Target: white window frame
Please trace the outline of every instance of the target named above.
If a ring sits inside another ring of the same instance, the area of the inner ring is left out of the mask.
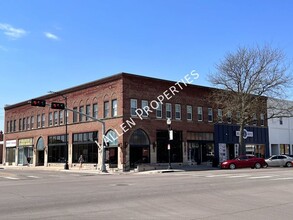
[[[131,116],[137,116],[136,112],[137,108],[137,99],[131,99],[130,102],[130,112]]]
[[[181,104],[175,104],[175,119],[177,120],[181,120]],[[180,117],[177,117],[177,114],[178,112]]]
[[[191,105],[187,105],[186,107],[187,111],[187,119],[188,121],[192,121],[193,120],[192,107]]]
[[[203,108],[201,107],[197,107],[197,112],[198,118],[197,116],[198,121],[203,121]]]
[[[213,122],[213,109],[212,108],[208,108],[208,122]]]

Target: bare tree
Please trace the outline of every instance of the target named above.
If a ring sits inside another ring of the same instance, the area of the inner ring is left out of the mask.
[[[215,87],[220,89],[213,93],[213,100],[223,109],[226,116],[233,115],[233,121],[238,123],[240,127],[239,144],[239,154],[245,154],[246,150],[243,137],[244,127],[252,121],[256,119],[257,114],[262,114],[266,115],[268,106],[267,105],[267,97],[272,97],[275,99],[282,100],[286,91],[292,82],[292,76],[286,72],[289,67],[286,63],[285,55],[281,49],[274,49],[267,45],[266,46],[253,48],[243,47],[239,47],[235,53],[228,53],[220,63],[216,65],[217,73],[209,75],[209,80]],[[275,105],[274,116],[279,115],[283,112],[279,105]]]

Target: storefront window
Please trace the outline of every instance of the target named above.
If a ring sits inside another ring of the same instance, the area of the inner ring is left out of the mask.
[[[51,163],[64,163],[65,161],[66,143],[65,139],[65,135],[60,135],[56,136],[49,136],[48,139],[48,162]]]
[[[95,140],[98,136],[98,132],[87,132],[85,133],[79,133],[73,134],[73,148],[72,161],[73,163],[77,163],[80,155],[83,155],[84,161],[86,163],[98,163],[98,148],[95,142]]]

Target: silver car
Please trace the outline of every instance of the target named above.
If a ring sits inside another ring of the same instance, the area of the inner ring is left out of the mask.
[[[285,155],[274,155],[264,161],[268,164],[266,165],[270,166],[281,167],[281,166],[288,167],[292,167],[293,158],[290,157]]]

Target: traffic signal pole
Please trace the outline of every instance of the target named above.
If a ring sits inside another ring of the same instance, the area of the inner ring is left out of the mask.
[[[65,134],[66,132],[65,139],[66,144],[65,153],[65,162],[64,169],[68,170],[69,169],[68,160],[68,133],[67,111],[71,111],[78,114],[83,115],[89,118],[102,124],[102,158],[101,171],[103,172],[107,172],[105,164],[105,145],[104,141],[105,129],[105,122],[102,120],[93,117],[82,112],[79,112],[74,110],[67,107],[67,97],[60,93],[51,91],[49,92],[55,94],[60,95],[64,98],[65,102],[65,106],[64,103],[55,102],[51,102],[51,104],[47,104],[45,100],[33,99],[29,102],[32,106],[36,106],[41,107],[49,106],[53,109],[64,109],[65,119]]]

